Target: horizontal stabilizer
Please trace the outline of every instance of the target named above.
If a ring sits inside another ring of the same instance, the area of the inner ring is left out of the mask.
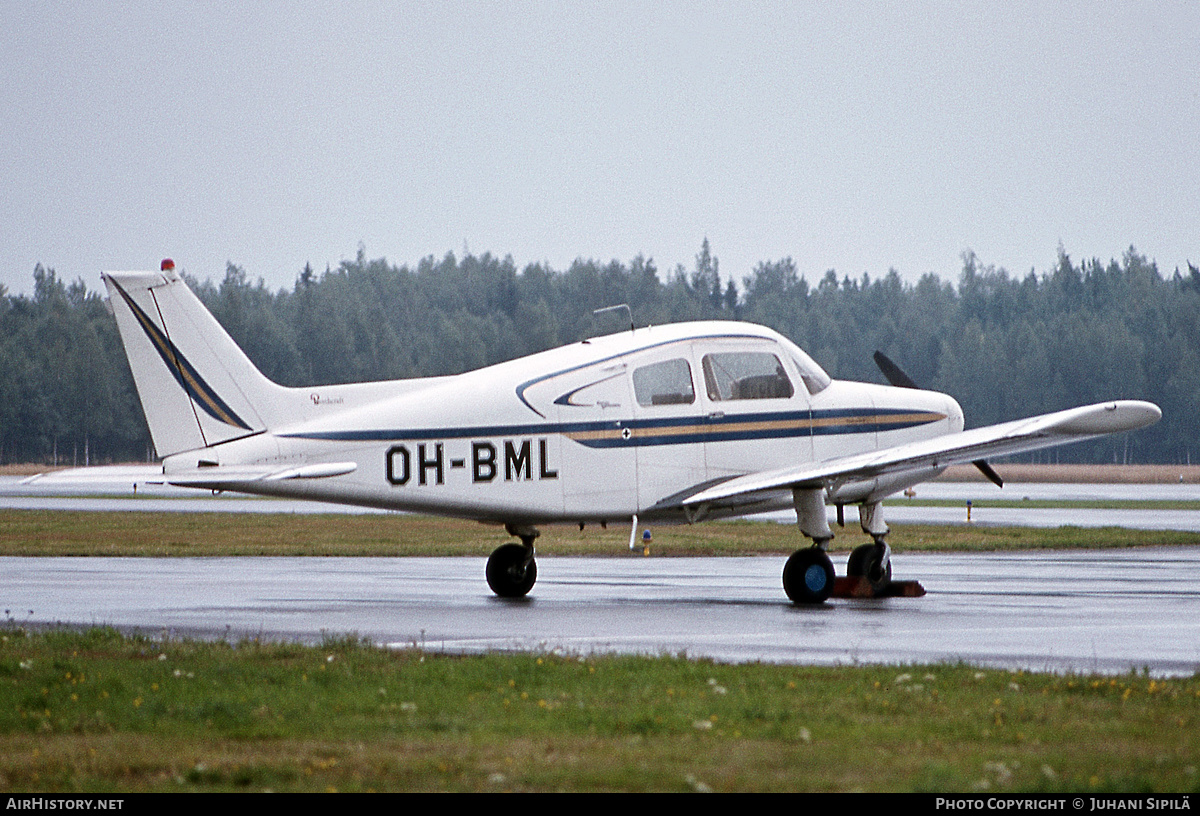
[[[80,467],[44,472],[21,479],[18,484],[24,486],[33,486],[41,488],[61,488],[82,489],[94,486],[104,487],[113,484],[149,483],[156,479],[162,481],[162,465],[105,465],[101,466]]]
[[[177,473],[164,474],[152,482],[170,484],[175,486],[225,490],[234,490],[247,487],[254,483],[303,479],[317,479],[346,475],[357,470],[357,463],[353,462],[315,464],[285,469],[237,466],[221,466],[201,467]]]

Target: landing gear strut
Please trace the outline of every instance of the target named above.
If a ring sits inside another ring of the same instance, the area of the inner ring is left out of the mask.
[[[486,568],[486,577],[489,586],[497,596],[505,598],[518,598],[527,595],[536,581],[537,571],[533,542],[539,534],[537,530],[529,527],[515,527],[509,524],[508,531],[521,539],[521,543],[510,542],[500,546],[489,557]]]
[[[833,591],[835,583],[835,573],[832,563],[823,546],[833,538],[833,531],[829,528],[826,518],[823,489],[793,488],[793,500],[797,513],[797,521],[803,535],[814,541],[814,546],[796,551],[788,558],[783,571],[783,583],[786,594],[795,604],[820,604],[829,598]]]
[[[889,529],[883,519],[879,501],[859,504],[860,524],[864,532],[872,537],[873,542],[853,549],[847,565],[847,580],[837,580],[825,547],[834,535],[827,522],[823,491],[819,488],[793,488],[793,499],[797,514],[797,521],[803,535],[814,541],[814,546],[796,551],[787,561],[783,573],[783,582],[786,594],[795,604],[821,604],[835,593],[840,597],[880,597],[899,594],[910,596],[925,594],[917,582],[892,583],[891,550],[885,540]]]
[[[873,538],[873,543],[861,545],[852,551],[847,564],[847,576],[853,578],[866,579],[873,593],[881,593],[890,583],[892,574],[890,549],[886,541],[888,527],[882,516],[881,506],[879,502],[860,505],[859,509],[861,529]]]

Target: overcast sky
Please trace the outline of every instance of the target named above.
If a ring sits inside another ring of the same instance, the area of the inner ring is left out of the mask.
[[[199,278],[222,279],[227,260],[274,288],[291,286],[307,261],[319,272],[363,251],[399,265],[470,250],[566,269],[575,257],[628,261],[641,253],[667,272],[679,262],[690,268],[706,236],[724,277],[741,281],[759,261],[791,256],[811,283],[831,268],[854,277],[897,269],[910,281],[929,271],[956,281],[964,249],[1017,275],[1049,270],[1060,243],[1073,258],[1119,259],[1131,243],[1168,275],[1200,257],[1200,0],[1137,2],[538,2],[121,2],[0,0],[0,281],[12,293],[30,291],[36,262],[97,288],[101,270],[155,268],[164,256]]]

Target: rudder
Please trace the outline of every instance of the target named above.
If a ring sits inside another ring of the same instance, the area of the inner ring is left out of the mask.
[[[263,376],[174,270],[174,263],[164,260],[161,272],[106,272],[103,277],[154,444],[160,456],[206,447],[267,430],[269,417],[264,412],[287,390]]]

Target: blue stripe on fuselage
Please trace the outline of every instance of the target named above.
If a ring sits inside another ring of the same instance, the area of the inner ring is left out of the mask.
[[[374,441],[470,439],[560,434],[589,448],[617,448],[857,433],[874,433],[915,427],[945,419],[942,413],[904,409],[864,409],[809,410],[726,415],[721,417],[696,416],[602,421],[470,426],[450,428],[404,428],[301,432],[279,435],[288,438],[355,442]]]

